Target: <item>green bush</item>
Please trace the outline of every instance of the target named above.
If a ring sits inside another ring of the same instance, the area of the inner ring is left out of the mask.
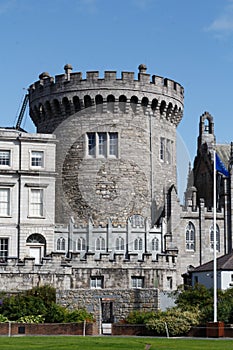
[[[26,316],[20,317],[17,321],[17,322],[22,323],[26,323],[35,324],[44,323],[44,318],[45,320],[44,316],[40,315],[35,316],[33,315],[28,315],[30,316]]]
[[[154,330],[156,335],[166,335],[166,326],[170,336],[177,336],[186,335],[191,328],[199,324],[200,314],[198,311],[194,312],[188,311],[183,311],[177,308],[173,308],[162,313],[161,311],[155,314],[152,318],[147,321],[146,326],[149,330]]]
[[[1,314],[0,315],[0,323],[4,323],[9,322],[8,318]]]
[[[93,315],[89,313],[84,309],[80,309],[76,310],[67,312],[66,316],[65,317],[65,322],[69,323],[74,322],[82,322],[86,320],[87,321],[91,322],[95,319],[93,319]]]
[[[134,310],[130,312],[128,316],[124,319],[124,323],[131,324],[144,324],[148,321],[147,320],[154,316],[155,312],[153,311],[144,311]]]

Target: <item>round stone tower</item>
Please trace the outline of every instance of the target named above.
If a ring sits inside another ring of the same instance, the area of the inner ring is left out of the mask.
[[[47,73],[40,74],[39,80],[30,86],[29,91],[30,115],[39,133],[55,133],[58,139],[56,160],[57,170],[56,209],[56,223],[66,223],[72,215],[76,223],[86,225],[91,216],[95,225],[106,225],[110,218],[115,225],[125,225],[129,216],[138,215],[148,219],[151,225],[155,224],[164,209],[164,199],[166,195],[167,188],[176,183],[176,128],[182,118],[184,91],[182,86],[174,81],[146,73],[147,69],[144,64],[139,65],[138,79],[135,79],[133,72],[122,72],[119,79],[114,71],[105,71],[104,78],[100,78],[98,71],[87,72],[84,80],[80,72],[72,73],[72,66],[68,64],[64,66],[65,74],[59,75],[53,78]]]

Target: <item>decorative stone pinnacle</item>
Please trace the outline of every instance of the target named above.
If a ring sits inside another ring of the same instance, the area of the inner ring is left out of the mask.
[[[138,66],[139,72],[140,73],[146,73],[147,69],[147,66],[145,64],[141,64]]]

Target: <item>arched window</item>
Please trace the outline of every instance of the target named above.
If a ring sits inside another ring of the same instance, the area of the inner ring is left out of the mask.
[[[135,239],[134,244],[134,250],[138,251],[142,251],[142,248],[143,242],[142,238],[139,238],[139,237]]]
[[[107,110],[113,113],[114,112],[114,108],[115,98],[113,95],[108,95],[107,98]]]
[[[78,238],[76,244],[77,251],[85,251],[86,247],[86,243],[84,238],[82,237],[80,238]]]
[[[92,104],[91,97],[89,95],[85,95],[84,98],[84,104],[85,108],[87,108],[91,106]]]
[[[130,100],[130,105],[132,109],[132,110],[135,114],[137,108],[138,98],[136,96],[132,96]]]
[[[159,239],[157,238],[153,238],[152,243],[152,251],[159,251]]]
[[[216,249],[219,253],[220,251],[220,233],[218,225],[216,225]],[[210,247],[213,251],[214,247],[214,228],[213,224],[210,228]]]
[[[116,250],[124,250],[124,239],[121,237],[120,237],[116,239]]]
[[[126,96],[122,95],[119,97],[119,108],[121,112],[125,112],[126,110],[126,104],[127,100]]]
[[[148,98],[144,97],[143,96],[141,103],[141,104],[143,111],[144,115],[146,111],[147,109],[147,105],[148,107],[149,102]]]
[[[132,226],[135,227],[143,227],[144,225],[144,219],[141,215],[137,214],[133,214],[135,215],[132,215],[130,219],[131,223]]]
[[[103,97],[100,95],[96,95],[95,98],[96,108],[96,112],[101,113],[103,112]]]
[[[186,250],[190,251],[194,251],[195,249],[195,228],[194,226],[190,221],[186,227],[185,237],[186,241]]]
[[[105,239],[102,237],[98,237],[96,240],[96,251],[101,251],[105,250]]]
[[[151,108],[153,112],[156,110],[158,104],[158,100],[157,99],[153,99],[151,104]]]
[[[81,105],[80,100],[78,96],[74,96],[73,99],[74,108],[75,112],[77,112],[81,110]]]
[[[65,97],[62,99],[62,103],[64,107],[66,115],[70,115],[71,114],[71,110],[69,101],[67,97]]]
[[[163,99],[163,101],[161,101],[160,108],[160,113],[162,116],[164,112],[166,107],[166,103]]]
[[[59,239],[58,237],[57,244],[57,251],[64,251],[65,249],[65,238],[61,237]]]

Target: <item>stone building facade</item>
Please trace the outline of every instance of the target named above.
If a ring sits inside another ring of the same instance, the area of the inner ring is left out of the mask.
[[[29,99],[30,115],[39,132],[33,135],[13,130],[2,130],[0,137],[0,157],[6,151],[16,158],[8,165],[0,164],[0,174],[3,188],[8,184],[18,206],[12,204],[12,216],[1,215],[0,242],[8,242],[4,253],[1,245],[0,290],[26,289],[36,285],[51,284],[57,288],[59,301],[64,304],[79,305],[85,300],[85,305],[95,305],[95,316],[106,321],[118,320],[133,308],[159,308],[159,291],[174,291],[182,282],[182,276],[191,268],[212,259],[213,249],[213,205],[211,188],[213,180],[213,148],[217,149],[227,168],[231,161],[230,146],[216,145],[213,117],[207,112],[200,117],[200,130],[194,168],[189,171],[184,205],[180,203],[177,194],[176,129],[183,115],[184,90],[181,85],[169,79],[147,74],[145,65],[140,65],[137,80],[132,72],[122,72],[119,79],[115,71],[106,71],[103,78],[99,78],[99,72],[87,72],[84,80],[81,72],[73,73],[71,65],[65,65],[65,74],[52,77],[47,73],[42,73],[37,81],[29,87]],[[217,216],[218,256],[225,254],[232,248],[231,221],[231,195],[232,191],[230,179],[219,176],[219,198]],[[30,190],[38,190],[33,203],[36,217],[30,215]],[[0,197],[0,215],[6,204],[5,197]]]

